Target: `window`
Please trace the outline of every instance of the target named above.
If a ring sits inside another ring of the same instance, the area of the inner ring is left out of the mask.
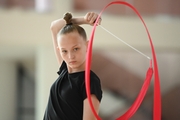
[[[35,0],[0,0],[0,7],[9,8],[18,7],[26,9],[31,9],[35,7]]]
[[[51,10],[52,4],[51,5],[52,0],[0,0],[0,7],[7,8],[16,8],[16,7],[24,9],[34,9],[38,12],[47,12]]]
[[[162,15],[160,14],[165,15],[176,16],[180,16],[180,0],[144,0],[126,0],[127,2],[131,4],[143,15]],[[95,10],[99,11],[100,10],[106,5],[112,1],[113,0],[103,0],[100,2],[96,0],[74,0],[74,8],[72,8],[76,11],[80,11],[85,10],[83,11],[91,10]],[[127,7],[123,5],[124,6],[117,5],[113,5],[113,8],[112,6],[108,7],[106,13],[110,12],[112,14],[131,15],[132,15],[135,13]]]

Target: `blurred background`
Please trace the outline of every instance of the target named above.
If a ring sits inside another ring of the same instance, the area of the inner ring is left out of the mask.
[[[42,120],[48,99],[50,87],[57,77],[58,65],[54,54],[50,31],[50,23],[54,20],[62,17],[64,13],[68,11],[72,12],[74,16],[83,16],[89,11],[94,11],[99,13],[102,8],[113,0],[25,0],[0,0],[0,120]],[[121,115],[130,107],[137,96],[142,86],[149,64],[149,60],[122,43],[101,28],[97,27],[94,40],[92,69],[100,76],[103,90],[103,97],[100,108],[100,115],[103,120],[113,120]],[[180,44],[179,40],[180,34],[180,0],[151,0],[147,1],[141,0],[125,0],[135,6],[143,17],[149,29],[154,45],[157,56],[161,86],[162,104],[162,120],[180,120],[180,61]],[[122,5],[112,5],[102,15],[103,21],[101,25],[123,40],[144,53],[151,57],[151,51],[147,35],[143,26],[139,19],[131,9]],[[151,84],[143,101],[140,107],[131,120],[153,120],[153,88],[154,78],[152,78]],[[86,30],[89,38],[93,26],[83,25]]]

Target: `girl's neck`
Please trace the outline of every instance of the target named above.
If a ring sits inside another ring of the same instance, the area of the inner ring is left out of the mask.
[[[77,68],[72,68],[69,66],[67,66],[68,70],[68,73],[74,73],[78,72],[85,71],[85,63],[82,64],[82,65]]]
[[[68,73],[73,73],[85,71],[85,69],[73,69],[69,67],[68,68]]]

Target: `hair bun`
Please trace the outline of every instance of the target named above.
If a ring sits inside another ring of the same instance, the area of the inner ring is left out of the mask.
[[[72,24],[71,20],[72,18],[72,14],[70,12],[66,12],[68,13],[65,13],[63,18],[66,22],[67,26],[69,24]]]

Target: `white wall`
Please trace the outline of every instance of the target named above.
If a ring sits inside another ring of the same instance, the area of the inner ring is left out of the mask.
[[[0,120],[14,120],[12,119],[16,118],[16,87],[16,68],[15,64],[11,61],[7,61],[7,60],[0,59]]]
[[[44,111],[45,113],[46,106],[48,102],[49,92],[50,92],[50,88],[52,84],[57,78],[58,77],[57,72],[59,68],[58,67],[57,60],[56,62],[55,57],[53,49],[52,49],[48,47],[42,47],[44,46],[37,48],[36,59],[36,117],[35,115],[36,120],[40,120],[43,119]]]

